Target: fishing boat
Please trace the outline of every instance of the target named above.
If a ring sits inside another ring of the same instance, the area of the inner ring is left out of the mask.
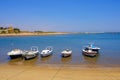
[[[32,59],[36,57],[37,57],[37,56],[39,52],[38,47],[37,46],[33,46],[32,45],[31,50],[27,51],[24,51],[22,55],[23,59],[27,60]]]
[[[93,51],[92,49],[84,48],[86,49],[82,49],[82,54],[86,56],[93,57],[95,57],[97,55],[97,51]]]
[[[63,57],[67,57],[71,56],[72,52],[72,50],[68,49],[66,49],[61,52],[62,56]]]
[[[41,54],[40,52],[41,57],[45,57],[49,56],[53,54],[53,47],[51,46],[47,46],[49,47],[46,47],[46,49],[42,50]]]
[[[90,45],[86,46],[86,49],[89,49],[87,50],[91,49],[92,51],[96,51],[98,53],[100,49],[101,48],[97,47],[93,44],[88,44]]]
[[[19,49],[13,49],[12,51],[8,52],[8,57],[9,55],[11,59],[18,58],[18,57],[22,57],[22,55],[23,51]]]

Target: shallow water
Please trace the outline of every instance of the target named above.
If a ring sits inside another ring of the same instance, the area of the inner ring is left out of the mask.
[[[105,33],[107,34],[76,34],[58,35],[40,36],[30,36],[12,37],[0,37],[0,64],[5,63],[5,64],[16,65],[34,65],[51,64],[59,64],[64,65],[62,64],[73,65],[84,65],[88,66],[88,67],[92,65],[97,66],[115,66],[120,67],[120,43],[120,34],[109,34]],[[15,48],[19,48],[23,50],[28,50],[32,47],[30,46],[37,46],[39,47],[39,51],[41,51],[44,49],[48,46],[53,46],[53,55],[45,58],[41,58],[39,55],[37,58],[25,61],[20,58],[11,60],[7,54],[10,51]],[[81,50],[83,47],[84,46],[91,42],[96,44],[94,45],[96,45],[101,48],[100,52],[98,56],[93,58],[84,56],[82,55]],[[62,58],[60,53],[61,53],[62,49],[63,50],[67,48],[72,49],[73,52],[71,57],[66,58]]]

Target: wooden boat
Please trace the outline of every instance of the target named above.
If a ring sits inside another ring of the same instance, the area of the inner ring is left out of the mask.
[[[62,56],[63,57],[67,57],[71,56],[72,52],[72,50],[68,49],[66,49],[61,52]]]
[[[32,45],[31,50],[27,51],[24,51],[22,55],[22,56],[25,60],[32,59],[36,57],[37,57],[37,56],[39,52],[38,47],[37,46],[33,46]]]
[[[45,57],[49,56],[53,54],[53,47],[49,46],[45,49],[41,51],[43,52],[40,53],[41,57]]]
[[[22,55],[23,51],[19,49],[15,49],[9,52],[8,53],[8,57],[9,55],[11,59],[18,58],[18,57],[22,57]]]

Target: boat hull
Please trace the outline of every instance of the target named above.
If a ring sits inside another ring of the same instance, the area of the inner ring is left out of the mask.
[[[11,59],[14,59],[22,57],[22,54],[17,54],[19,55],[9,55]]]
[[[97,51],[95,52],[99,53],[99,49],[92,49],[92,51]]]
[[[26,60],[32,59],[38,56],[32,56],[26,55],[28,56],[24,56],[22,57]]]
[[[95,57],[97,54],[97,52],[95,51],[90,51],[92,52],[84,51],[83,49],[82,53],[83,55],[91,57]]]
[[[62,54],[62,57],[70,57],[72,55],[70,54]]]
[[[22,55],[23,59],[28,60],[32,59],[38,56],[38,53],[30,54],[25,53]]]
[[[36,55],[27,55],[22,57],[26,60],[32,59],[38,56]]]
[[[49,54],[40,54],[42,58],[43,57],[47,57],[52,55],[52,53],[47,53]]]

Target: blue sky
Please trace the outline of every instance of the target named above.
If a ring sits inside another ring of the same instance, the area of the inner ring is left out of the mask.
[[[36,30],[51,31],[70,32],[111,32],[120,32],[120,0],[0,0],[0,26],[6,27],[11,25],[15,27],[19,28],[23,30],[28,30],[32,31]]]

